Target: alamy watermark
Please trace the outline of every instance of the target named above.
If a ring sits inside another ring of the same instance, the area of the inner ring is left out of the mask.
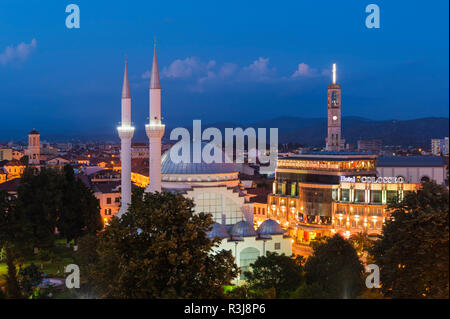
[[[180,127],[173,129],[170,134],[170,139],[179,141],[170,150],[170,158],[173,163],[234,163],[241,164],[245,162],[245,157],[247,157],[248,163],[254,163],[269,164],[268,170],[275,170],[278,153],[278,128],[270,128],[269,147],[267,149],[267,139],[266,128],[259,128],[255,129],[250,127],[245,130],[239,127],[235,128],[225,128],[225,139],[224,141],[222,131],[214,127],[209,127],[202,131],[201,124],[201,120],[193,120],[192,141],[191,143],[191,134],[188,129]],[[245,149],[245,140],[247,140],[247,152]],[[221,152],[223,147],[225,148],[225,153]]]
[[[370,4],[366,6],[365,11],[365,12],[370,14],[366,17],[365,23],[366,27],[370,29],[373,28],[379,29],[380,27],[380,9],[378,5],[374,4]]]
[[[365,272],[370,274],[366,277],[365,285],[366,283],[366,287],[370,289],[375,288],[380,288],[380,270],[377,264],[368,264],[365,268]]]
[[[66,13],[70,13],[66,18],[65,23],[66,27],[70,29],[74,28],[79,29],[80,27],[80,9],[78,5],[74,4],[69,4],[68,6],[67,4],[65,11]]]

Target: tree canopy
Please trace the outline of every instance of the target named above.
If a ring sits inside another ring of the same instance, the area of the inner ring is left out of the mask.
[[[182,196],[166,192],[160,193],[144,193],[143,189],[138,189],[133,192],[132,201],[127,212],[119,219],[114,217],[98,238],[97,249],[98,257],[89,256],[97,261],[90,270],[90,277],[100,297],[109,298],[215,298],[223,296],[223,286],[228,284],[239,274],[230,250],[213,253],[212,248],[218,245],[219,239],[211,240],[206,235],[213,222],[210,214],[194,213],[192,200],[187,199]]]
[[[296,289],[303,281],[303,257],[299,256],[292,258],[283,254],[281,255],[274,252],[267,252],[265,256],[260,256],[251,266],[251,271],[248,271],[244,274],[251,289],[258,290],[267,290],[274,287],[277,297],[287,296],[290,292]]]
[[[337,234],[330,238],[326,238],[322,243],[315,245],[313,255],[309,257],[305,264],[305,276],[306,284],[303,291],[298,293],[301,295],[307,290],[310,298],[355,298],[361,293],[364,286],[364,269],[362,264],[358,257],[357,253],[351,243]]]
[[[380,277],[382,284],[382,290],[385,296],[396,298],[449,298],[449,205],[448,190],[443,186],[428,182],[421,185],[422,189],[415,193],[407,194],[401,203],[391,203],[391,218],[387,220],[383,228],[381,239],[376,242],[370,252],[380,269]]]

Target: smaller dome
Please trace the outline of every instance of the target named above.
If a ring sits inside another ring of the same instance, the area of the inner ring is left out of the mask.
[[[233,226],[230,233],[232,236],[241,237],[246,237],[257,236],[257,234],[255,230],[254,229],[253,225],[245,221],[240,221]]]
[[[222,238],[220,239],[229,238],[230,236],[226,229],[223,225],[218,223],[214,223],[212,226],[212,229],[208,232],[207,233],[207,237],[212,240],[213,239],[217,237]]]
[[[28,134],[31,135],[39,135],[39,132],[34,129]]]
[[[258,234],[263,235],[280,235],[285,233],[285,232],[281,227],[278,222],[272,219],[267,219],[258,227],[257,232]]]

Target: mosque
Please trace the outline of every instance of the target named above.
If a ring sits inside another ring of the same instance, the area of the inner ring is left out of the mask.
[[[255,231],[252,208],[246,199],[246,192],[239,179],[239,165],[225,160],[225,154],[219,147],[214,150],[215,154],[220,154],[222,161],[209,163],[193,161],[193,150],[199,149],[203,150],[206,144],[199,141],[178,143],[191,143],[188,148],[190,152],[190,160],[186,162],[175,163],[171,158],[169,149],[161,157],[161,139],[164,134],[165,126],[161,121],[161,92],[157,56],[155,46],[149,91],[149,122],[146,126],[146,132],[149,139],[149,184],[146,188],[146,192],[165,191],[178,193],[194,201],[196,212],[211,213],[214,221],[212,228],[208,233],[209,239],[222,238],[221,245],[214,250],[231,250],[237,264],[244,273],[258,257],[270,252],[284,253],[289,256],[292,254],[292,240],[274,219],[265,220]],[[118,130],[121,141],[121,208],[118,214],[119,218],[126,211],[131,199],[131,150],[130,145],[134,130],[131,124],[131,97],[128,80],[127,65],[125,67],[122,94],[122,122]],[[239,279],[244,279],[242,274]]]

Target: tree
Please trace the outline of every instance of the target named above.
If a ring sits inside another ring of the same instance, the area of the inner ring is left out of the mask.
[[[120,219],[112,218],[109,225],[99,236],[97,251],[98,260],[90,274],[93,283],[100,297],[109,298],[215,298],[223,296],[223,286],[228,284],[239,274],[230,251],[212,252],[213,247],[217,247],[219,239],[209,240],[206,234],[213,222],[210,214],[194,213],[193,201],[182,196],[166,192],[160,193],[144,193],[143,188],[133,192],[132,201],[128,210]]]
[[[61,175],[57,170],[44,168],[37,174],[33,168],[27,168],[24,172],[18,190],[17,208],[20,213],[22,228],[28,235],[27,240],[31,241],[35,247],[48,247],[53,246],[55,237],[55,229],[61,205],[61,182],[62,184]]]
[[[62,193],[61,198],[61,205],[57,222],[56,224],[61,234],[66,238],[67,242],[74,240],[76,244],[78,239],[84,232],[93,233],[100,230],[104,227],[103,226],[100,213],[100,209],[98,201],[90,189],[85,186],[80,180],[75,178],[73,168],[69,165],[65,165],[63,171],[63,177],[61,189]]]
[[[449,298],[449,197],[448,190],[443,186],[428,182],[422,184],[422,188],[416,193],[408,193],[401,202],[390,204],[391,216],[383,227],[381,238],[374,245],[370,252],[380,269],[380,277],[382,284],[382,290],[385,296],[395,298]]]
[[[321,243],[315,244],[313,255],[309,257],[305,264],[305,274],[306,284],[311,287],[304,287],[301,291],[308,291],[314,294],[311,298],[354,298],[358,296],[364,287],[364,278],[363,280],[364,269],[352,244],[337,234]]]
[[[17,278],[17,272],[15,264],[14,245],[17,241],[17,237],[20,237],[19,228],[20,224],[17,217],[14,200],[7,192],[0,191],[0,246],[4,251],[7,268],[6,283],[6,296],[10,298],[20,298],[21,296],[19,285]]]
[[[353,234],[349,237],[351,242],[354,246],[359,256],[363,255],[363,253],[368,251],[368,250],[372,245],[372,243],[368,237],[367,233],[359,232],[360,233]]]
[[[276,254],[278,253],[267,252],[266,256],[260,256],[251,266],[251,270],[244,273],[247,282],[249,283],[250,289],[259,290],[267,290],[274,287],[277,296],[280,297],[286,296],[300,285],[303,279],[303,257],[299,256],[292,258],[283,254],[282,255]]]
[[[24,268],[19,270],[20,285],[25,295],[27,296],[31,295],[33,291],[33,287],[34,287],[40,284],[42,280],[42,273],[40,272],[38,267],[32,263],[30,265]]]

